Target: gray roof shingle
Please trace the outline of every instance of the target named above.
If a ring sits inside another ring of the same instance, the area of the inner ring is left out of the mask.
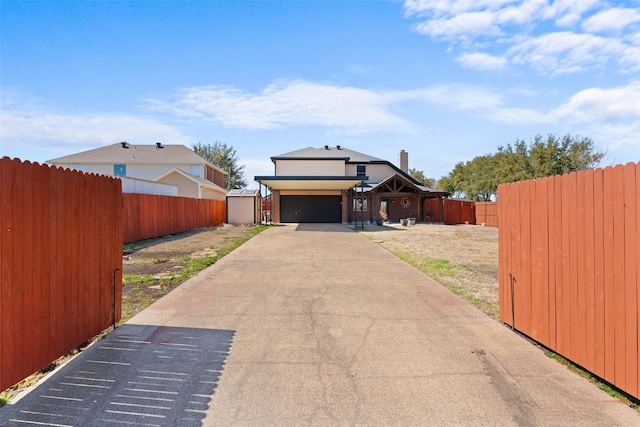
[[[155,145],[143,145],[127,144],[128,148],[123,148],[122,143],[114,144],[54,159],[47,160],[47,163],[54,164],[157,164],[162,165],[181,164],[206,164],[217,169],[219,169],[184,145],[161,145],[165,148],[159,148]]]
[[[380,162],[384,160],[377,158],[342,147],[338,148],[340,146],[332,147],[327,146],[320,148],[309,147],[272,157],[272,160],[292,159],[290,160],[299,159],[348,159],[349,162]]]

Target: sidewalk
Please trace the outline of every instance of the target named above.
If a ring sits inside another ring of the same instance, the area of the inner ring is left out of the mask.
[[[56,425],[115,425],[126,422],[153,425],[512,425],[640,425],[640,415],[544,355],[541,350],[370,241],[341,225],[310,225],[275,225],[187,282],[100,341],[13,407],[0,409],[0,425],[29,425],[15,420],[27,418]]]

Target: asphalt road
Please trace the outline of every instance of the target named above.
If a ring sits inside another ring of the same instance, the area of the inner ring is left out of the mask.
[[[367,239],[340,225],[281,225],[265,231],[147,309],[88,350],[12,408],[0,410],[0,425],[29,425],[15,420],[38,416],[54,425],[116,425],[120,423],[140,423],[148,425],[258,426],[265,425],[554,425],[640,425],[640,415],[544,355],[543,351]],[[53,408],[61,402],[76,409],[55,414]]]

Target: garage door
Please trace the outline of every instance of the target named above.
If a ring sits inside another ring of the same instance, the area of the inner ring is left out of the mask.
[[[340,223],[342,218],[341,196],[281,196],[280,199],[281,222],[286,223],[290,222],[301,223]]]

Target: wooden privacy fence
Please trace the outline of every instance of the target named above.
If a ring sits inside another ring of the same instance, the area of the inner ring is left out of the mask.
[[[475,224],[475,202],[446,199],[444,201],[444,223],[449,225],[456,224]]]
[[[424,203],[424,209],[425,215],[430,217],[424,221],[429,220],[433,222],[442,222],[449,225],[458,224],[484,224],[487,226],[498,227],[498,211],[497,202],[477,202],[448,199],[443,199],[443,213],[444,219],[440,218],[440,214],[439,199],[426,199]]]
[[[124,243],[182,232],[204,227],[219,225],[226,221],[226,201],[142,194],[125,193],[123,197],[124,203]]]
[[[121,317],[122,227],[122,197],[120,180],[15,160],[4,157],[0,162],[0,389],[4,390],[95,336]]]
[[[475,224],[479,225],[484,224],[490,227],[498,227],[498,202],[475,202],[474,209],[475,207]]]
[[[427,222],[443,222],[440,216],[440,198],[430,198],[424,200],[423,211],[425,216],[424,221]],[[444,199],[445,201],[448,199]]]
[[[621,165],[548,178],[501,185],[499,189],[499,284],[500,318],[504,322],[633,396],[640,398],[639,356],[640,304],[640,164]]]

